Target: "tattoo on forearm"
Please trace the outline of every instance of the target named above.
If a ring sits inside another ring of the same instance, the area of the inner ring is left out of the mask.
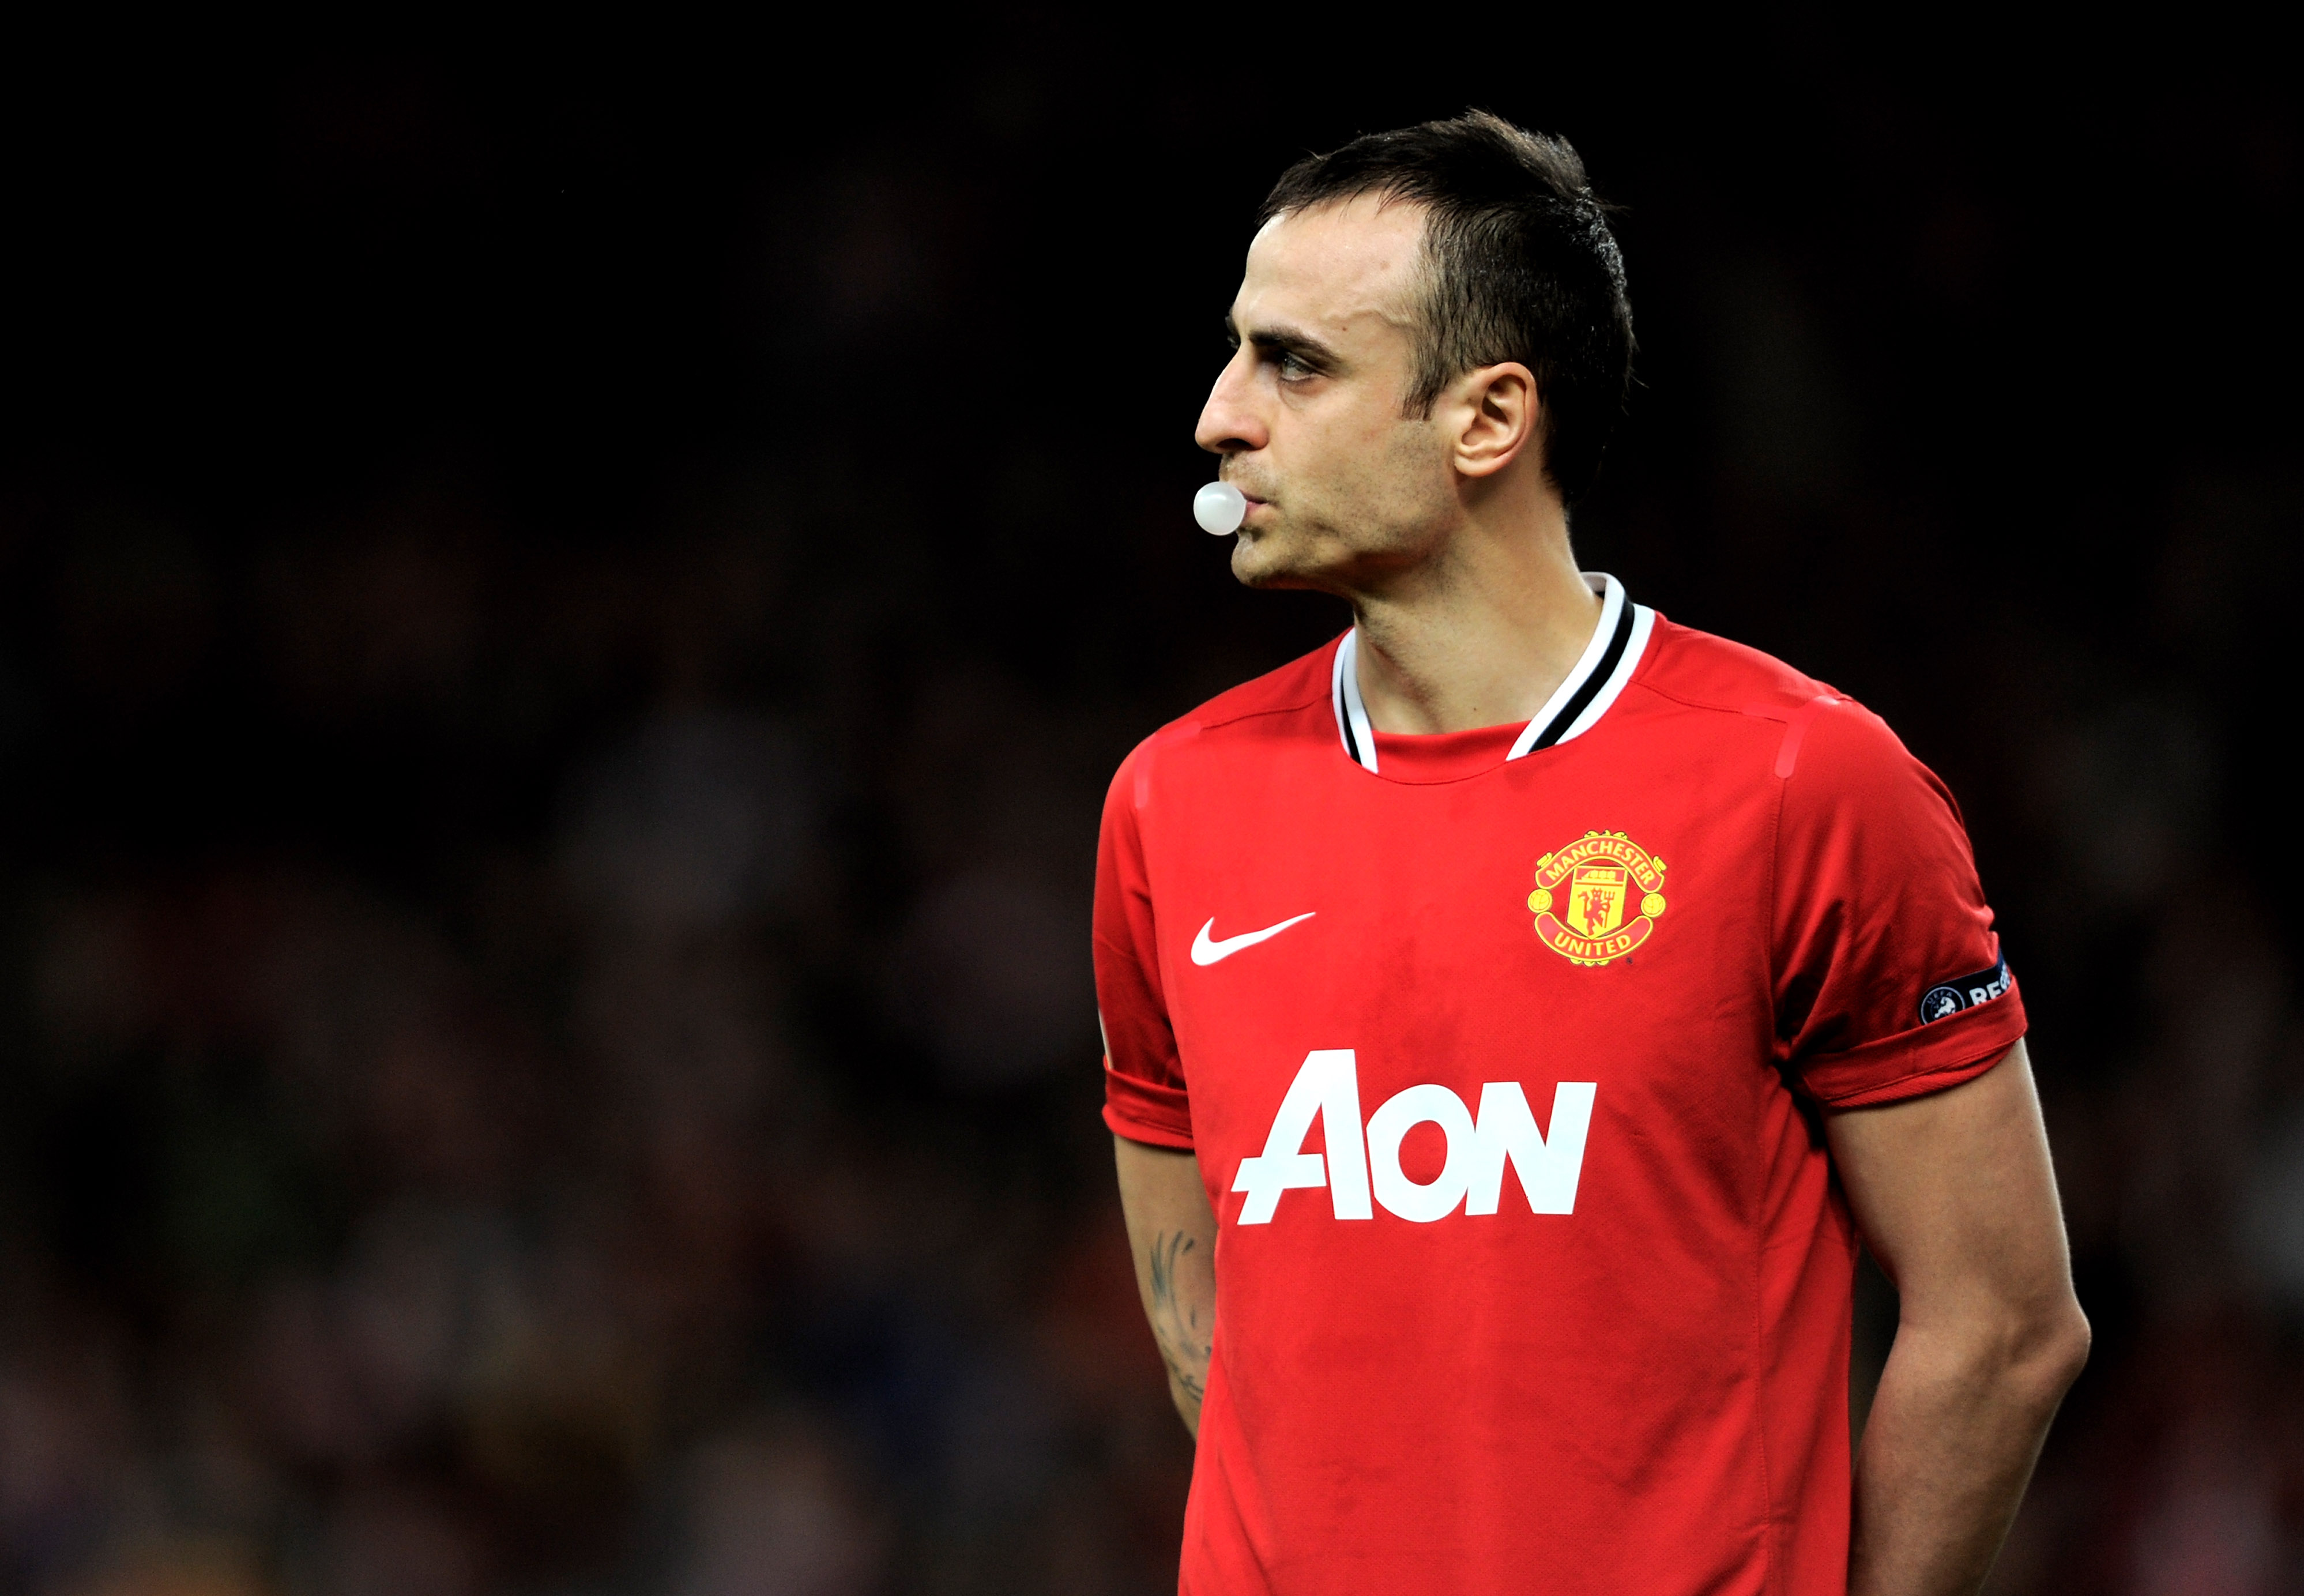
[[[1196,1248],[1196,1240],[1182,1232],[1156,1232],[1148,1251],[1152,1306],[1150,1320],[1162,1357],[1182,1397],[1196,1412],[1202,1401],[1212,1348],[1212,1326],[1200,1306],[1186,1302],[1178,1292],[1177,1266]]]

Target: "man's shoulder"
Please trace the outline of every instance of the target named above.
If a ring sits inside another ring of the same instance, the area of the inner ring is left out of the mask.
[[[1199,733],[1214,732],[1267,717],[1290,714],[1329,703],[1334,656],[1343,634],[1316,649],[1275,669],[1219,693],[1173,723],[1171,726],[1189,725]]]
[[[1648,657],[1631,684],[1688,709],[1715,710],[1741,717],[1781,718],[1798,712],[1819,699],[1846,699],[1836,689],[1760,649],[1657,616]]]
[[[1329,706],[1334,658],[1340,638],[1276,669],[1224,691],[1154,732],[1139,745],[1139,751],[1214,734],[1253,736],[1272,727],[1270,723]]]
[[[1884,719],[1852,696],[1759,649],[1658,618],[1649,658],[1633,683],[1675,709],[1717,714],[1742,723],[1766,768],[1809,804],[1862,801],[1870,790],[1920,784],[1943,794],[1941,784],[1912,755]]]
[[[1190,761],[1208,755],[1269,748],[1272,740],[1334,734],[1323,717],[1328,715],[1334,653],[1340,638],[1286,665],[1221,692],[1145,737],[1123,761],[1114,778],[1114,792],[1131,791],[1135,808],[1144,807],[1154,768],[1172,768],[1180,757]]]

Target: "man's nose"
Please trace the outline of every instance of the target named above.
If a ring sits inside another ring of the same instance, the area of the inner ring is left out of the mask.
[[[1244,345],[1218,374],[1196,428],[1195,440],[1203,449],[1224,455],[1262,448],[1268,441],[1268,432],[1258,414],[1252,381],[1253,356]]]

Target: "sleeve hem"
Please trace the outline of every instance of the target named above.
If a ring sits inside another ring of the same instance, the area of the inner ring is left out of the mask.
[[[2027,1033],[2027,1017],[2012,989],[1997,1013],[1983,1009],[1812,1064],[1800,1076],[1802,1085],[1825,1109],[1833,1111],[1878,1105],[1945,1090],[1986,1073]]]
[[[1189,1095],[1185,1088],[1148,1081],[1114,1067],[1107,1057],[1105,1065],[1106,1103],[1103,1112],[1106,1125],[1115,1133],[1131,1140],[1169,1148],[1190,1149],[1193,1147]]]
[[[1191,1151],[1196,1150],[1190,1132],[1178,1132],[1170,1127],[1153,1125],[1122,1115],[1114,1105],[1107,1103],[1101,1113],[1108,1128],[1116,1135],[1131,1142],[1177,1150]]]

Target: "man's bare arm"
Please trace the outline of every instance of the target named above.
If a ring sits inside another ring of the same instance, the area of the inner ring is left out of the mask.
[[[1172,1396],[1188,1429],[1197,1436],[1211,1351],[1216,1295],[1214,1257],[1216,1226],[1193,1153],[1149,1146],[1114,1136],[1121,1194],[1141,1299],[1168,1373]]]
[[[2087,1358],[2090,1330],[2073,1294],[2060,1205],[2028,1058],[2020,1040],[1995,1069],[1944,1093],[1832,1116],[1826,1124],[1832,1151],[1868,1246],[1900,1294],[1900,1323],[1857,1457],[1850,1596],[1973,1596],[1986,1575],[2013,1518],[2055,1409]]]

